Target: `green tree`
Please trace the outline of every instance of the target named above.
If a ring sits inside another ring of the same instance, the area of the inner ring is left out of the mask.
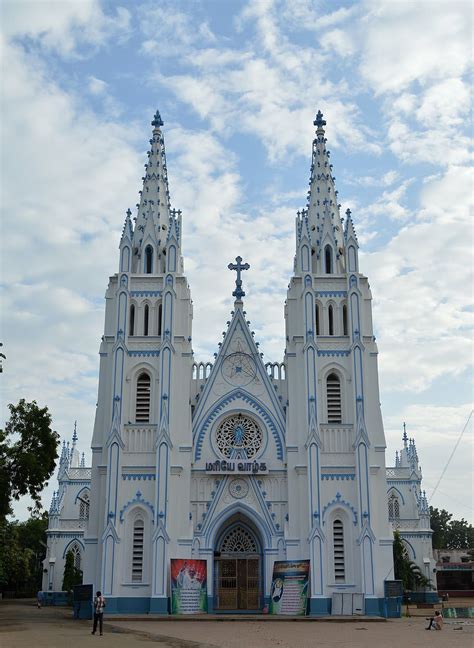
[[[452,520],[453,516],[447,510],[430,507],[430,524],[433,531],[432,542],[433,549],[469,549],[474,547],[474,527],[465,520]]]
[[[82,572],[74,566],[74,555],[72,551],[68,551],[66,555],[62,587],[63,591],[68,592],[72,590],[74,586],[82,583]]]
[[[394,531],[394,537],[393,550],[395,579],[402,580],[403,584],[404,590],[408,590],[425,589],[431,587],[431,581],[424,576],[418,565],[409,559],[408,552],[398,531]]]
[[[27,494],[34,500],[36,510],[41,509],[40,494],[55,469],[59,436],[51,427],[51,416],[47,407],[39,408],[35,400],[30,403],[21,398],[17,406],[9,404],[10,418],[7,422],[4,429],[0,429],[0,518],[11,513],[11,501]]]
[[[20,543],[18,528],[17,522],[10,522],[5,519],[0,519],[0,586],[2,590],[9,590],[18,592],[22,590],[27,586],[32,574],[31,567],[34,556],[34,552],[28,548],[23,548]]]

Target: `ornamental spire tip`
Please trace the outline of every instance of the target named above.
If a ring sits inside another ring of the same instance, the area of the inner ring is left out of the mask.
[[[323,128],[326,124],[326,120],[323,119],[323,114],[319,109],[315,119],[313,123],[317,128]]]
[[[150,124],[156,128],[160,128],[158,127],[163,126],[163,122],[161,117],[160,114],[159,110],[156,110],[153,121]]]

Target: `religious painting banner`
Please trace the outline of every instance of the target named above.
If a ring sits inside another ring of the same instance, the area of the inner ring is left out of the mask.
[[[279,615],[290,615],[299,616],[306,615],[309,584],[309,574],[310,560],[302,560],[300,561],[275,561],[273,569],[273,576],[271,588],[269,613]]]
[[[198,614],[207,612],[207,564],[206,560],[181,559],[171,559],[171,614]]]

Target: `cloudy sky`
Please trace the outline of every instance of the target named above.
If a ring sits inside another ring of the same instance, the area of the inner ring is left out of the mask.
[[[246,308],[267,361],[281,359],[284,347],[283,305],[293,262],[295,211],[305,205],[315,111],[323,110],[341,205],[352,209],[361,248],[361,268],[371,282],[379,359],[381,396],[390,465],[400,444],[403,420],[416,440],[429,498],[471,410],[472,227],[470,217],[472,182],[470,167],[470,72],[473,23],[470,2],[425,0],[348,2],[311,0],[100,2],[96,0],[44,1],[5,0],[1,3],[2,41],[2,339],[6,356],[2,380],[2,422],[8,417],[7,404],[23,397],[48,406],[61,437],[69,438],[77,418],[81,449],[88,455],[97,393],[98,349],[103,327],[104,294],[109,275],[118,269],[118,243],[126,209],[137,204],[154,110],[158,107],[163,117],[172,205],[183,210],[183,252],[194,303],[194,350],[197,359],[211,359],[232,306],[233,277],[224,268],[239,253],[252,265],[245,277]],[[431,503],[472,521],[472,426],[466,432]],[[25,500],[15,509],[19,518],[27,514]],[[45,490],[45,505],[49,505],[53,483]]]

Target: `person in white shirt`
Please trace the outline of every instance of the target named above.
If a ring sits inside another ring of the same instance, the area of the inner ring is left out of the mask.
[[[97,630],[97,626],[99,623],[99,630],[101,637],[103,634],[103,612],[106,605],[105,598],[102,596],[101,591],[97,591],[94,600],[94,612],[93,629],[91,634],[95,634]]]

